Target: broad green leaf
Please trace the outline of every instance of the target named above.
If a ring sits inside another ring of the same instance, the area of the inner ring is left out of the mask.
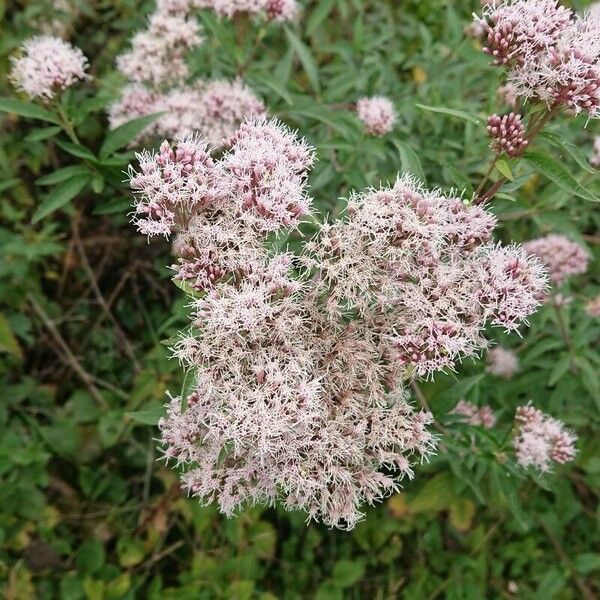
[[[365,570],[365,566],[363,562],[359,560],[345,560],[343,559],[336,562],[333,569],[332,578],[336,585],[344,588],[348,588],[354,585],[364,576]]]
[[[413,175],[423,183],[426,184],[426,178],[417,155],[411,147],[408,144],[394,139],[394,143],[399,151],[402,168],[402,173],[409,173]]]
[[[149,115],[143,116],[129,121],[110,131],[106,137],[100,149],[99,156],[103,159],[125,146],[138,136],[141,132],[158,119],[164,113],[154,113]]]
[[[600,199],[595,196],[572,177],[564,168],[564,167],[552,158],[540,152],[532,151],[527,151],[524,158],[541,173],[557,185],[577,196],[590,201],[596,202],[600,202]]]
[[[35,212],[32,219],[32,223],[36,223],[50,214],[64,206],[80,193],[90,180],[89,174],[76,176],[62,183],[52,190],[48,196],[42,203]]]
[[[89,169],[83,165],[72,165],[57,170],[52,173],[41,177],[36,180],[36,185],[54,185],[72,178],[78,175],[84,175],[89,173]]]
[[[125,416],[139,423],[150,425],[157,425],[161,417],[163,417],[166,413],[165,407],[161,405],[159,405],[143,410],[123,413]]]
[[[480,124],[483,120],[471,113],[465,111],[443,107],[438,107],[419,104],[416,104],[417,107],[428,111],[443,114],[450,116],[456,117],[476,124]]]
[[[55,124],[60,125],[60,121],[57,115],[33,103],[7,98],[0,98],[0,111],[6,112],[29,118],[47,121]]]
[[[290,44],[294,49],[308,77],[314,91],[318,94],[320,93],[320,85],[317,65],[311,52],[311,51],[292,30],[286,27],[285,29],[286,35]]]

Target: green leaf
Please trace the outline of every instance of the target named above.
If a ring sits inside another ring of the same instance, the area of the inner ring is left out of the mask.
[[[117,542],[117,552],[119,559],[119,564],[123,567],[127,568],[132,567],[138,564],[143,560],[145,555],[144,548],[141,542],[135,539],[127,537],[120,537]]]
[[[165,406],[159,405],[144,410],[124,413],[125,416],[137,422],[148,425],[157,425],[161,417],[163,417],[166,413]]]
[[[433,408],[436,414],[442,413],[444,414],[450,411],[460,399],[463,399],[471,389],[478,385],[484,378],[485,374],[479,374],[474,376],[464,378],[459,381],[446,390],[434,397],[432,402]]]
[[[33,131],[25,137],[25,141],[31,142],[40,141],[53,137],[61,132],[61,128],[57,126],[48,127],[37,129]]]
[[[340,587],[347,588],[354,585],[364,576],[365,570],[365,566],[363,562],[358,560],[338,560],[334,566],[332,575],[332,579],[335,584]]]
[[[103,159],[125,146],[138,136],[141,132],[158,119],[164,113],[154,113],[149,115],[143,116],[129,121],[110,131],[106,137],[100,149],[99,156]]]
[[[286,27],[285,32],[290,44],[294,49],[300,60],[315,93],[320,94],[320,86],[317,65],[310,50],[293,31]]]
[[[498,171],[501,174],[509,180],[511,181],[515,180],[509,165],[505,160],[500,159],[496,163],[495,167]]]
[[[95,194],[100,194],[104,188],[105,182],[103,176],[100,174],[95,174],[92,179],[91,185],[92,189]]]
[[[596,170],[591,166],[588,159],[581,149],[554,132],[542,132],[539,136],[546,139],[556,147],[565,152],[573,159],[580,168],[592,174],[596,174]]]
[[[557,185],[577,196],[589,201],[600,202],[600,199],[595,196],[572,177],[560,164],[550,157],[542,153],[533,151],[527,151],[524,158],[541,173]]]
[[[450,507],[457,498],[453,486],[453,476],[448,472],[444,472],[436,475],[429,479],[414,498],[409,501],[409,508],[412,513],[432,513],[441,511]]]
[[[11,329],[8,321],[4,315],[0,312],[0,352],[5,352],[14,356],[19,359],[23,357],[21,348]]]
[[[423,183],[426,184],[426,179],[421,164],[417,155],[411,147],[405,143],[394,139],[394,143],[399,151],[402,168],[402,173],[409,173],[413,175]]]
[[[0,182],[0,192],[2,192],[6,190],[16,186],[17,185],[21,182],[20,178],[11,178]]]
[[[87,148],[79,144],[75,144],[71,142],[63,141],[57,141],[57,145],[70,154],[79,158],[92,161],[97,163],[97,157]]]
[[[60,121],[57,115],[35,104],[7,98],[0,98],[0,111],[6,112],[29,118],[43,120],[60,125]]]
[[[89,173],[89,169],[83,165],[72,165],[57,170],[47,175],[41,177],[36,180],[36,185],[54,185],[72,178],[78,175],[84,175]]]
[[[311,36],[315,31],[325,20],[333,8],[336,0],[321,0],[311,14],[307,22],[306,31],[306,35]]]
[[[465,176],[463,172],[457,169],[453,166],[447,163],[443,166],[455,185],[461,190],[465,190],[469,199],[473,197],[474,191],[472,185],[469,179]]]
[[[86,573],[93,573],[99,570],[104,565],[105,559],[105,550],[103,545],[97,540],[92,540],[82,544],[77,553],[75,560],[76,565],[79,571]]]
[[[513,477],[508,472],[503,470],[497,463],[493,463],[491,470],[492,480],[497,490],[501,493],[518,525],[523,531],[527,531],[531,525],[531,519],[525,512],[521,503],[517,492],[516,483]]]
[[[447,108],[445,107],[437,107],[419,104],[416,104],[417,107],[428,111],[447,115],[463,119],[476,124],[480,124],[483,120],[471,113],[465,111]]]
[[[128,197],[118,197],[108,201],[102,205],[98,205],[93,209],[92,214],[97,215],[104,215],[121,213],[126,214],[132,206],[132,200]]]
[[[85,187],[90,180],[89,174],[75,176],[59,185],[51,191],[47,198],[42,203],[35,212],[32,219],[32,223],[36,223],[58,209],[64,206],[79,194]]]

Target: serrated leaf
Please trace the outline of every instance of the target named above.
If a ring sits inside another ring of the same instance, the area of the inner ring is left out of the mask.
[[[125,146],[138,136],[141,132],[158,119],[164,113],[154,113],[149,115],[143,116],[129,121],[110,131],[106,137],[100,149],[99,156],[103,159]]]
[[[527,151],[524,158],[542,174],[560,187],[573,194],[589,201],[600,202],[600,199],[595,196],[572,177],[560,164],[550,157],[540,152]]]
[[[143,410],[123,413],[125,416],[139,423],[150,425],[157,425],[159,421],[166,413],[165,407],[161,405],[159,405]]]
[[[316,63],[310,50],[292,30],[286,27],[285,32],[289,42],[298,56],[299,59],[305,71],[315,93],[319,94],[321,89],[318,75],[318,71]]]
[[[60,121],[57,115],[35,104],[18,100],[7,98],[0,98],[0,111],[6,112],[29,118],[47,121],[55,124],[60,125]]]
[[[423,183],[426,184],[426,179],[421,164],[417,155],[411,147],[408,144],[394,139],[394,143],[399,151],[402,168],[402,173],[409,173],[413,175]]]
[[[416,104],[417,107],[427,111],[433,112],[459,118],[479,125],[483,120],[471,113],[465,111],[443,107],[438,107],[420,104]]]
[[[41,177],[36,180],[36,185],[54,185],[72,178],[78,175],[84,175],[89,173],[89,169],[83,165],[72,165],[57,170],[52,173]]]
[[[89,173],[85,175],[80,175],[68,180],[54,188],[38,208],[35,212],[32,218],[32,223],[36,223],[50,214],[64,206],[80,193],[90,180]]]

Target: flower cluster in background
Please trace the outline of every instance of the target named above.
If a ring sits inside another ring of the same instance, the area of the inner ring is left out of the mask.
[[[509,379],[513,377],[519,370],[519,361],[517,355],[511,350],[498,345],[487,352],[487,364],[486,371],[498,377]]]
[[[117,69],[131,82],[123,88],[121,97],[109,107],[109,122],[112,129],[135,118],[156,113],[163,113],[153,124],[148,126],[132,144],[136,144],[145,139],[166,138],[170,139],[199,131],[213,146],[220,146],[224,138],[232,134],[244,118],[265,114],[265,105],[241,80],[229,81],[196,81],[189,84],[190,74],[186,61],[187,52],[203,43],[202,31],[195,16],[191,13],[195,9],[208,7],[205,2],[189,2],[170,0],[158,3],[156,11],[150,16],[148,28],[136,34],[132,40],[131,49],[117,58]]]
[[[576,453],[574,445],[576,438],[574,434],[567,430],[562,422],[547,415],[530,405],[518,407],[515,417],[515,423],[517,430],[513,443],[518,463],[524,467],[532,466],[543,472],[549,471],[553,462],[561,464],[571,461]]]
[[[526,242],[523,247],[526,252],[532,255],[539,257],[548,270],[550,279],[554,284],[559,285],[565,281],[571,276],[585,273],[588,267],[589,259],[589,254],[577,244],[573,242],[563,235],[557,234],[550,234],[546,236]]]
[[[382,136],[392,131],[397,118],[395,109],[392,101],[385,97],[381,96],[374,96],[372,97],[362,98],[358,100],[356,107],[358,117],[363,124],[366,132],[375,136]]]
[[[486,405],[481,407],[481,408],[470,402],[463,399],[458,402],[458,403],[451,413],[464,417],[467,424],[473,426],[481,426],[486,429],[490,429],[494,427],[496,423],[496,417],[491,407]]]
[[[24,42],[21,49],[23,54],[20,58],[11,57],[12,67],[10,77],[15,86],[24,92],[31,98],[40,98],[47,101],[53,99],[56,93],[87,77],[85,72],[88,66],[88,61],[80,49],[59,38],[45,35],[31,38]]]

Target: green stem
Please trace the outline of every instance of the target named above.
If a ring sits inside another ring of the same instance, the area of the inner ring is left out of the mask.
[[[72,142],[78,145],[81,145],[79,140],[72,125],[61,104],[57,101],[55,104],[62,127]]]

